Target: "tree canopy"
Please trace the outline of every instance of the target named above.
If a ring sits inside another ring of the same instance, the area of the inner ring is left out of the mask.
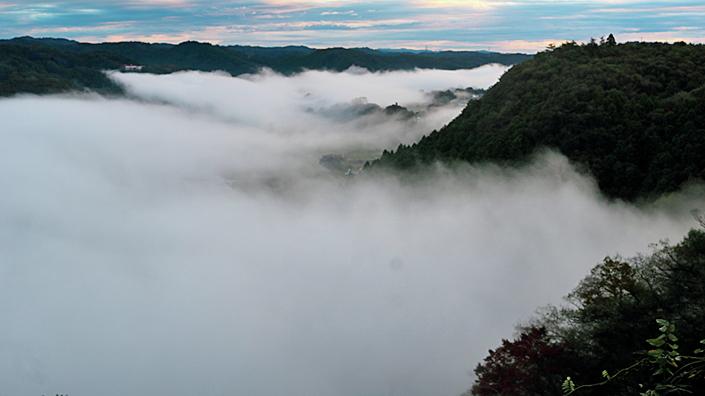
[[[117,69],[132,60],[123,56],[104,52],[94,52],[87,54],[76,54],[51,48],[22,46],[0,45],[0,96],[7,96],[20,92],[40,94],[89,89],[105,93],[119,93],[123,90],[104,74],[101,70],[108,69]]]
[[[439,131],[434,131],[411,146],[398,146],[396,151],[388,152],[373,164],[373,168],[414,169],[420,164],[463,161],[474,163],[491,161],[507,164],[524,163],[538,148],[547,147],[560,151],[581,169],[595,177],[602,192],[610,197],[633,201],[642,198],[654,198],[677,190],[686,182],[705,179],[705,115],[705,45],[649,43],[617,44],[609,38],[600,45],[593,41],[583,46],[570,42],[537,54],[534,58],[513,66],[481,99],[469,103],[460,116]]]
[[[343,71],[354,65],[373,71],[412,70],[416,68],[449,70],[470,69],[492,63],[511,65],[530,59],[533,55],[469,51],[415,52],[388,52],[366,48],[354,49],[338,48],[316,49],[300,46],[277,47],[269,48],[246,46],[223,46],[193,41],[189,41],[178,44],[153,44],[138,42],[96,43],[84,43],[63,39],[21,37],[8,40],[0,40],[0,44],[10,45],[47,47],[65,51],[83,54],[100,51],[121,55],[132,59],[134,63],[146,66],[145,71],[155,73],[167,73],[180,70],[225,71],[235,76],[247,73],[255,73],[265,67],[284,74],[292,74],[308,70],[322,70]]]
[[[658,327],[655,322],[672,324],[676,336],[670,336],[668,342],[677,342],[681,354],[691,354],[703,345],[699,343],[705,336],[705,230],[691,230],[681,243],[674,245],[664,242],[654,246],[654,253],[625,259],[618,256],[606,258],[591,271],[565,299],[572,304],[566,307],[545,307],[535,319],[519,327],[520,334],[515,341],[502,340],[502,347],[490,351],[488,357],[474,369],[478,380],[466,394],[479,395],[509,394],[516,395],[561,395],[560,384],[568,375],[576,383],[586,384],[599,383],[648,355],[645,350],[654,348]],[[643,367],[638,367],[599,387],[582,389],[578,395],[637,394],[655,386],[664,379]],[[700,370],[698,375],[681,377],[678,385],[696,395],[705,395],[705,378]],[[684,366],[689,362],[684,360],[680,364]]]

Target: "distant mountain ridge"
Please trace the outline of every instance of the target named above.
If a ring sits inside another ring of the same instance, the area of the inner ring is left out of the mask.
[[[31,93],[35,94],[56,93],[70,91],[81,91],[88,89],[107,94],[117,94],[122,93],[122,88],[117,85],[100,70],[117,69],[132,60],[124,56],[105,52],[92,52],[84,54],[71,53],[48,47],[0,45],[0,96],[8,96],[19,93]]]
[[[703,181],[705,177],[705,45],[642,43],[616,44],[613,39],[601,44],[579,45],[573,42],[539,53],[532,59],[512,67],[481,99],[470,102],[461,115],[439,131],[435,131],[411,146],[400,145],[395,152],[386,152],[371,168],[418,169],[418,165],[436,162],[494,162],[520,165],[542,146],[558,150],[582,169],[592,174],[605,195],[630,201],[655,198],[677,190],[685,183]]]
[[[105,69],[116,69],[125,64],[143,65],[142,72],[161,74],[184,70],[225,71],[234,76],[249,73],[256,73],[265,68],[288,75],[308,70],[344,71],[354,65],[374,71],[412,70],[416,68],[453,70],[474,68],[491,63],[511,65],[530,59],[533,55],[454,51],[416,53],[406,50],[395,51],[385,50],[333,48],[315,49],[303,46],[265,47],[233,45],[225,46],[189,41],[178,44],[152,44],[140,42],[124,42],[91,44],[60,38],[35,38],[27,36],[6,40],[0,40],[0,51],[7,55],[0,58],[0,95],[6,96],[21,92],[46,93],[85,88],[108,92],[119,92],[120,88],[106,78],[100,78],[95,74]],[[116,62],[96,62],[86,61],[97,57],[105,60],[111,59]]]
[[[512,65],[530,58],[534,55],[520,54],[510,54],[464,51],[421,52],[417,53],[406,50],[395,51],[389,50],[374,50],[367,48],[352,49],[340,48],[315,49],[303,46],[264,47],[233,45],[225,46],[189,41],[178,44],[152,44],[136,42],[102,43],[98,44],[84,43],[65,39],[20,37],[8,40],[0,40],[0,44],[49,47],[70,52],[81,53],[103,51],[128,57],[132,59],[138,64],[150,67],[153,72],[166,72],[174,70],[189,69],[206,71],[221,70],[226,71],[235,76],[245,73],[253,73],[265,67],[281,73],[290,74],[313,69],[323,69],[341,71],[353,65],[366,68],[371,71],[390,70],[410,70],[416,68],[431,68],[448,70],[469,69],[491,63]]]

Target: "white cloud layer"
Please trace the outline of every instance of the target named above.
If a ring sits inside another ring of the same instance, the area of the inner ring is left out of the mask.
[[[134,99],[107,100],[95,97],[22,97],[0,100],[0,270],[0,381],[5,394],[134,395],[457,395],[470,386],[469,370],[513,331],[512,326],[540,305],[557,302],[603,257],[617,252],[628,256],[663,238],[680,239],[690,227],[687,198],[647,209],[602,201],[590,180],[575,173],[562,156],[547,154],[525,169],[504,172],[494,167],[470,168],[455,172],[439,169],[431,181],[413,184],[361,176],[348,184],[316,164],[322,153],[343,153],[358,147],[390,148],[438,127],[459,113],[457,108],[407,125],[382,119],[343,122],[323,118],[305,109],[327,107],[362,96],[382,106],[424,101],[418,90],[489,86],[501,72],[488,81],[483,71],[368,74],[310,72],[290,79],[271,74],[241,78],[194,73],[157,76],[126,74],[114,76],[129,86]]]

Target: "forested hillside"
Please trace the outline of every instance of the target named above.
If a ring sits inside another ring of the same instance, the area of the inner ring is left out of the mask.
[[[9,40],[0,40],[0,95],[6,96],[21,92],[36,93],[62,92],[67,90],[88,88],[106,91],[120,91],[118,87],[100,72],[106,69],[117,69],[126,64],[143,65],[142,72],[161,74],[184,70],[225,71],[235,76],[247,73],[255,73],[266,67],[287,75],[309,70],[322,70],[343,71],[354,65],[374,71],[409,70],[417,68],[452,70],[473,68],[490,63],[510,65],[530,59],[533,55],[477,52],[386,52],[368,49],[353,49],[335,48],[319,50],[301,46],[276,47],[222,46],[190,41],[179,44],[153,44],[138,42],[125,42],[92,44],[57,38],[43,38],[22,37]]]
[[[420,53],[404,52],[388,52],[366,49],[348,49],[340,48],[316,49],[300,46],[276,47],[269,48],[246,46],[222,46],[190,41],[177,44],[152,44],[137,42],[104,43],[92,44],[63,39],[21,37],[10,40],[0,40],[0,44],[49,47],[71,52],[82,53],[101,51],[122,55],[132,59],[140,65],[147,66],[146,71],[160,73],[186,69],[206,71],[223,70],[235,76],[246,73],[253,73],[265,67],[284,74],[292,74],[307,70],[329,70],[342,71],[354,65],[373,71],[388,70],[412,70],[416,68],[453,70],[462,69],[471,69],[485,64],[494,63],[512,65],[533,57],[526,54],[506,54],[486,52],[461,51],[427,52]]]
[[[531,58],[531,55],[519,54],[508,54],[461,51],[425,52],[416,54],[407,52],[397,53],[388,53],[367,49],[356,49],[330,48],[318,50],[307,54],[299,54],[282,56],[266,63],[266,65],[276,71],[287,74],[295,73],[307,69],[323,69],[339,71],[345,70],[354,65],[373,71],[428,69],[454,70],[463,69],[472,69],[486,64],[495,63],[506,65],[512,65]]]
[[[122,89],[100,71],[106,69],[117,69],[126,63],[130,63],[130,59],[123,56],[102,52],[93,52],[86,54],[77,54],[44,47],[35,47],[0,45],[0,96],[6,96],[21,92],[33,93],[37,94],[62,92],[70,90],[82,90],[86,88],[105,93],[119,93]]]
[[[235,75],[246,73],[256,72],[260,66],[258,62],[250,59],[254,57],[224,47],[189,41],[177,45],[165,44],[153,44],[137,42],[102,43],[98,44],[84,43],[63,39],[37,39],[29,37],[21,37],[16,39],[0,41],[0,44],[20,46],[39,47],[46,47],[77,54],[84,56],[97,52],[104,52],[123,56],[129,59],[129,63],[147,66],[144,70],[148,72],[165,73],[182,70],[195,70],[208,71],[223,70]]]
[[[577,395],[649,395],[682,394],[705,395],[705,358],[702,351],[705,341],[705,230],[692,230],[678,245],[660,244],[652,254],[625,259],[618,256],[605,258],[566,298],[572,305],[561,308],[549,306],[542,309],[537,317],[519,329],[520,335],[513,341],[503,340],[502,345],[493,351],[474,369],[477,378],[472,388],[461,396],[478,395],[559,395],[572,392]],[[701,213],[698,220],[704,225]]]
[[[702,180],[705,176],[705,94],[705,45],[647,43],[630,43],[617,45],[612,39],[600,44],[593,42],[583,46],[571,42],[538,54],[532,59],[514,66],[479,100],[471,102],[459,117],[439,131],[435,131],[412,146],[401,146],[393,153],[386,152],[372,168],[391,167],[397,169],[410,169],[421,163],[465,161],[473,163],[490,161],[511,164],[521,163],[540,147],[549,147],[558,150],[595,177],[601,189],[607,196],[631,201],[657,196],[674,191],[691,180]]]

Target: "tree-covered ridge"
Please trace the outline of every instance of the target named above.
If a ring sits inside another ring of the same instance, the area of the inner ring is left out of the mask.
[[[84,55],[96,52],[105,52],[122,56],[130,59],[130,63],[147,66],[144,70],[149,72],[164,73],[182,70],[195,70],[208,71],[223,70],[235,75],[256,72],[260,66],[258,62],[250,60],[248,55],[224,47],[189,41],[177,45],[165,44],[153,44],[138,42],[126,42],[91,44],[62,39],[37,39],[29,37],[23,37],[10,40],[0,41],[0,43],[20,46],[47,47]]]
[[[138,64],[147,66],[146,70],[153,72],[168,72],[185,69],[206,71],[223,70],[235,76],[240,74],[257,72],[262,68],[268,68],[284,74],[292,74],[307,70],[327,70],[342,71],[354,65],[365,68],[371,71],[412,70],[416,68],[453,70],[474,68],[485,64],[494,63],[510,65],[530,59],[533,55],[521,54],[510,54],[464,51],[425,52],[421,53],[402,52],[393,53],[367,49],[348,49],[340,48],[316,49],[300,46],[279,47],[269,48],[246,46],[222,46],[190,41],[176,45],[168,44],[152,44],[136,42],[102,43],[98,44],[84,43],[63,39],[38,39],[30,37],[22,37],[9,40],[0,40],[0,44],[49,47],[66,51],[81,53],[101,51],[122,55],[132,59]]]
[[[492,63],[497,63],[509,66],[531,58],[531,55],[519,54],[508,54],[461,51],[457,52],[453,51],[413,53],[406,52],[398,53],[388,53],[366,49],[328,48],[305,54],[285,55],[268,62],[267,66],[276,71],[286,74],[296,73],[306,69],[343,71],[354,65],[365,68],[371,71],[412,70],[416,68],[449,70],[470,69]]]
[[[594,43],[579,45],[573,42],[539,53],[532,59],[514,66],[480,100],[471,102],[459,117],[439,131],[435,131],[413,146],[401,146],[393,153],[386,153],[376,164],[401,169],[411,168],[420,163],[464,161],[475,162],[489,161],[515,163],[523,161],[538,148],[545,146],[556,149],[594,175],[602,191],[608,196],[632,201],[644,197],[651,197],[674,191],[689,180],[705,178],[705,88],[705,45],[646,43],[630,43],[617,45],[608,41],[601,45]]]
[[[100,70],[116,69],[132,60],[126,57],[105,52],[93,52],[86,54],[77,54],[44,47],[36,47],[1,45],[0,50],[0,96],[7,96],[20,92],[25,92],[38,94],[63,92],[71,90],[81,90],[88,89],[105,93],[118,93],[122,90]]]

